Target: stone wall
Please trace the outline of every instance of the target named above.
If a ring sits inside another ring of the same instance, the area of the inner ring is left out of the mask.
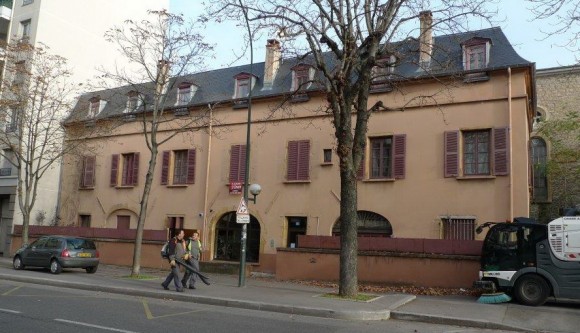
[[[536,125],[531,136],[540,136],[546,141],[548,150],[548,199],[539,201],[532,199],[530,216],[535,218],[542,222],[548,222],[559,215],[559,209],[574,206],[580,204],[580,66],[568,66],[538,70],[536,74],[537,98],[538,110],[544,115]]]

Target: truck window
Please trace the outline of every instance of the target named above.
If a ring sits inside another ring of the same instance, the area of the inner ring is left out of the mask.
[[[520,265],[518,258],[518,227],[511,225],[499,225],[491,229],[485,241],[482,256],[484,270],[495,271],[506,271],[517,270]]]

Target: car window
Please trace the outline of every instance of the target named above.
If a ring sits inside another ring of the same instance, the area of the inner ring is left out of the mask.
[[[34,247],[38,249],[43,248],[44,248],[45,245],[48,239],[49,238],[40,238],[31,244],[30,247]]]
[[[96,249],[94,242],[90,240],[80,239],[68,239],[67,242],[67,249],[72,250],[89,249]]]
[[[60,247],[61,241],[57,238],[49,238],[45,245],[45,248],[50,249],[57,249]]]

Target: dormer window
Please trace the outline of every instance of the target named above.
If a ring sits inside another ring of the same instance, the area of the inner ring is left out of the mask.
[[[465,70],[476,70],[483,69],[487,67],[489,63],[489,56],[490,52],[491,40],[487,38],[479,38],[475,37],[468,40],[462,44],[463,56],[463,64]]]
[[[98,97],[94,97],[89,100],[89,104],[88,117],[92,118],[98,115],[104,108],[107,102],[101,99],[97,96]]]
[[[236,81],[236,92],[235,94],[236,98],[243,98],[248,96],[249,94],[250,78],[248,77],[244,77],[246,78],[238,78]]]
[[[389,81],[392,77],[394,70],[396,62],[396,56],[391,54],[381,58],[376,61],[376,65],[372,68],[371,73],[371,92],[384,92],[391,91],[392,89]]]
[[[142,99],[141,100],[141,96],[138,92],[134,91],[132,91],[128,93],[127,98],[126,110],[124,111],[127,113],[135,112],[141,105]]]
[[[177,89],[177,100],[176,105],[188,105],[191,100],[193,96],[193,84],[188,82],[184,82],[179,85]]]
[[[313,77],[314,70],[310,65],[300,64],[292,68],[293,73],[292,88],[293,91],[302,91],[308,89],[311,84]]]

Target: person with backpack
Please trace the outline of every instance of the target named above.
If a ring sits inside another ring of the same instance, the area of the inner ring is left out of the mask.
[[[193,232],[193,236],[188,239],[186,246],[187,253],[189,257],[188,263],[195,271],[199,273],[199,262],[201,254],[201,243],[199,239],[199,232]],[[198,274],[186,270],[185,274],[181,282],[184,288],[187,286],[187,282],[189,281],[189,289],[196,289],[195,284],[197,280]]]
[[[184,238],[184,230],[181,229],[176,236],[172,238],[169,242],[168,251],[168,259],[171,267],[171,271],[165,280],[162,284],[162,286],[165,290],[169,290],[169,285],[173,279],[173,281],[177,292],[183,292],[183,286],[179,277],[179,269],[177,264],[176,259],[189,259],[186,249],[186,244]]]

